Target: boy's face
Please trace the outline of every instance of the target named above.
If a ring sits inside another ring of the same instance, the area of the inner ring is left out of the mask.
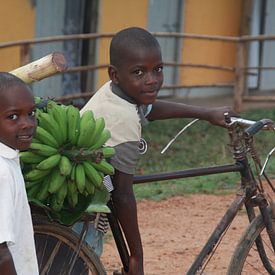
[[[139,105],[142,104],[148,105],[154,102],[157,96],[159,90],[163,82],[163,66],[161,53],[159,48],[155,47],[156,48],[143,49],[145,48],[133,49],[125,49],[124,59],[121,64],[118,68],[111,66],[109,69],[109,74],[112,81],[116,84],[128,95],[136,101]]]
[[[10,147],[14,149],[22,150],[26,150],[30,146],[37,124],[35,116],[35,106],[33,97],[30,91],[24,86],[19,85],[8,88],[8,90],[1,92],[0,97],[1,97],[0,112],[0,141]]]

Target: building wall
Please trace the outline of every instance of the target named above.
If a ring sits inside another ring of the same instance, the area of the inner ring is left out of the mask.
[[[242,0],[184,0],[183,21],[183,32],[188,33],[211,35],[234,36],[239,36],[241,8]],[[116,32],[121,29],[130,26],[138,26],[147,28],[148,24],[148,14],[149,0],[134,1],[122,0],[117,0],[115,5],[110,5],[110,0],[102,0],[100,8],[100,22],[98,32]],[[205,64],[209,65],[234,67],[236,60],[236,44],[232,43],[213,41],[197,40],[183,39],[181,54],[183,63]],[[225,71],[183,67],[180,73],[180,84],[189,85],[208,85],[214,83],[228,83],[234,81],[234,73]],[[98,64],[105,64],[109,62],[108,57],[108,52],[110,39],[99,40],[98,49],[99,49],[98,60]],[[107,70],[101,70],[98,75],[98,86],[108,79]]]
[[[34,36],[34,30],[35,12],[31,4],[32,1],[28,0],[0,0],[0,43],[5,42],[33,38]],[[20,51],[19,47],[13,47],[11,48],[1,49],[0,52],[0,71],[9,71],[14,69],[20,66]]]
[[[98,32],[101,33],[117,32],[122,29],[128,27],[133,26],[137,26],[145,28],[147,27],[147,23],[148,1],[146,0],[133,1],[125,0],[116,0],[114,5],[113,1],[107,0],[101,0],[99,10],[99,25]],[[98,44],[98,64],[109,64],[109,51],[110,39],[105,39],[101,39]],[[108,78],[107,70],[105,69],[99,71],[97,78],[98,86],[101,86]]]
[[[243,0],[183,0],[182,32],[188,33],[233,36],[238,36],[239,32],[240,24],[241,5]],[[149,5],[151,0],[141,0],[137,1],[121,0],[116,0],[115,6],[112,0],[99,0],[99,23],[97,33],[103,33],[116,32],[126,27],[133,26],[139,26],[144,28],[148,28],[149,12]],[[0,42],[11,41],[30,38],[34,38],[35,20],[35,16],[36,10],[31,7],[31,0],[10,0],[8,1],[0,0],[1,7],[0,14]],[[182,62],[187,63],[214,65],[230,66],[234,67],[236,59],[236,45],[232,43],[184,39],[182,45],[181,54]],[[179,79],[180,84],[191,85],[208,85],[212,83],[225,83],[234,81],[234,74],[230,72],[206,69],[188,68],[185,67],[180,69]],[[20,66],[19,51],[19,47],[15,47],[8,49],[0,49],[0,56],[1,60],[0,69],[8,71]],[[96,56],[98,64],[109,64],[109,49],[110,39],[98,39]],[[97,72],[96,80],[98,89],[108,78],[107,69],[102,69]]]
[[[184,22],[183,32],[192,34],[218,35],[225,36],[239,36],[241,9],[242,0],[185,0],[185,9],[183,18]],[[234,43],[189,39],[185,39],[183,45],[182,59],[184,63],[188,63],[234,67],[236,60],[236,44]],[[181,75],[181,84],[190,85],[194,84],[198,85],[216,83],[226,83],[234,80],[234,74],[231,72],[205,69],[191,68],[183,68]]]

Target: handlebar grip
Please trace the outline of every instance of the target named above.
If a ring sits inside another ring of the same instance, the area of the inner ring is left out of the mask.
[[[255,135],[256,133],[262,129],[265,125],[265,123],[264,122],[260,120],[261,121],[258,121],[256,122],[245,130],[246,135],[251,136]]]

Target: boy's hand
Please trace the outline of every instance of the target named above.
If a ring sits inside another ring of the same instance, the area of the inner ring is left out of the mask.
[[[207,119],[205,119],[211,123],[211,124],[219,126],[226,127],[226,125],[224,115],[226,112],[230,114],[228,115],[235,117],[239,117],[239,114],[235,112],[232,108],[228,106],[226,106],[222,107],[210,108],[207,115]]]

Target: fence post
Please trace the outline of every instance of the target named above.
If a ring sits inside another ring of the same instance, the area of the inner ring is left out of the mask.
[[[237,56],[236,69],[235,76],[234,95],[234,107],[235,111],[239,112],[242,110],[243,100],[244,90],[245,92],[246,87],[245,66],[245,52],[246,48],[245,46],[245,42],[239,42],[238,45],[237,52]]]
[[[243,97],[246,92],[247,88],[246,77],[246,70],[245,68],[247,64],[248,60],[248,46],[246,42],[240,39],[237,45],[237,53],[236,70],[236,74],[234,92],[234,109],[238,112],[242,111],[243,103]],[[240,35],[246,35],[250,34],[251,24],[252,4],[252,0],[243,0],[242,3],[241,17],[240,28]]]

